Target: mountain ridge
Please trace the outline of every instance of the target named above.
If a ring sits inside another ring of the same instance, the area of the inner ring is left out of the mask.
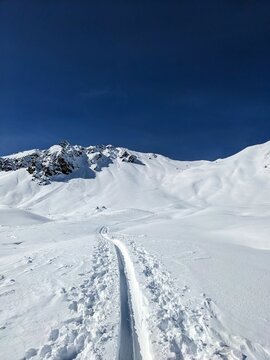
[[[64,141],[59,144],[51,146],[49,149],[43,150],[35,149],[14,154],[0,158],[0,171],[14,171],[23,168],[25,168],[32,177],[41,185],[49,184],[56,176],[63,175],[68,175],[83,167],[87,170],[86,177],[95,177],[95,172],[99,172],[105,167],[112,163],[114,159],[119,158],[123,162],[138,164],[139,165],[144,165],[138,158],[138,157],[126,149],[112,146],[113,145],[100,145],[84,147],[79,145],[71,145],[68,141]]]

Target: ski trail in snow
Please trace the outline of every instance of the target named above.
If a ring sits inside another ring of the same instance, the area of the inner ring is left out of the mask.
[[[121,318],[120,331],[119,360],[133,359],[136,360],[141,360],[140,348],[136,332],[134,329],[134,323],[131,305],[130,296],[129,290],[125,273],[124,260],[120,251],[116,246],[116,250],[118,258],[119,267],[120,289]]]
[[[115,245],[120,265],[119,268],[121,278],[121,266],[125,273],[125,277],[127,281],[127,287],[126,291],[129,293],[130,297],[129,305],[132,312],[134,322],[132,327],[133,333],[133,359],[135,360],[139,359],[146,360],[152,360],[152,354],[151,354],[149,337],[147,325],[147,309],[146,300],[142,293],[138,282],[136,278],[134,266],[131,259],[127,249],[123,243],[120,240],[112,238],[108,236],[108,232],[106,227],[102,227],[100,231],[101,235],[106,239],[111,241]],[[120,345],[119,349],[121,354],[122,349],[121,348],[121,338],[120,341]]]
[[[123,260],[119,251],[117,250],[118,261],[119,265],[120,294],[120,304],[121,308],[120,311],[121,317],[120,321],[121,321],[120,325],[119,348],[119,352],[118,356],[119,360],[133,359],[133,336],[131,318],[132,316],[129,302],[128,293],[127,281],[125,276]]]
[[[128,242],[129,249],[136,259],[136,270],[140,272],[145,284],[144,293],[151,305],[148,308],[146,320],[148,339],[151,340],[151,357],[156,360],[165,360],[169,359],[182,360],[243,360],[249,355],[249,351],[245,344],[245,338],[240,341],[235,341],[234,337],[227,333],[225,329],[215,313],[215,306],[212,299],[203,294],[201,299],[194,303],[187,301],[183,303],[184,298],[190,287],[186,286],[181,290],[176,288],[169,273],[156,257],[146,251],[143,247],[136,245],[133,236],[119,233],[107,234],[107,229],[102,229],[107,239],[112,241],[125,257],[125,261],[126,271],[129,261],[133,264],[125,244]],[[251,354],[250,359],[255,359]],[[126,261],[127,256],[130,258]]]

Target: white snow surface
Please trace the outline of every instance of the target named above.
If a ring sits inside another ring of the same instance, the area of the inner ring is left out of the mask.
[[[177,161],[158,155],[127,151],[138,159],[140,163],[123,162],[120,157],[114,157],[92,177],[84,176],[86,163],[79,164],[76,176],[64,176],[46,185],[39,185],[24,168],[14,171],[0,172],[0,353],[3,360],[34,359],[68,360],[73,359],[112,359],[118,356],[120,317],[119,272],[115,245],[119,248],[125,260],[125,267],[134,313],[134,327],[137,334],[143,360],[158,359],[238,359],[267,360],[270,356],[270,142],[247,148],[233,156],[215,161]],[[40,151],[34,150],[7,157],[15,159]],[[48,154],[61,151],[57,144],[49,149]]]

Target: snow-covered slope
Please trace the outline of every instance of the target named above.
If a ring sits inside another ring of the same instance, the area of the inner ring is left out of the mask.
[[[120,335],[119,324],[121,301],[117,288],[119,279],[117,254],[122,250],[131,291],[131,300],[141,348],[154,359],[245,359],[270,359],[270,195],[270,142],[248,148],[231,157],[214,161],[175,161],[160,155],[141,153],[111,146],[72,146],[65,142],[45,150],[33,150],[0,158],[0,246],[1,252],[0,281],[0,344],[5,359],[32,358],[76,359],[109,358],[117,354]],[[139,284],[144,317],[142,329],[136,322],[136,292],[132,283]],[[147,345],[141,339],[148,339]]]
[[[5,171],[12,171],[25,168],[30,175],[40,184],[49,184],[51,180],[57,181],[67,179],[65,175],[72,174],[72,177],[77,177],[90,178],[95,177],[95,173],[112,163],[116,158],[120,158],[123,162],[140,163],[136,157],[125,150],[119,148],[115,148],[110,145],[104,146],[91,146],[86,148],[81,146],[71,146],[66,140],[58,145],[54,145],[47,150],[31,150],[0,158],[0,170]]]

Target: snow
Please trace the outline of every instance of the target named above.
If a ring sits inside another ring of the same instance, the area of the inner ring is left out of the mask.
[[[148,316],[147,311],[147,305],[146,300],[143,295],[140,289],[140,286],[136,278],[135,270],[133,264],[131,260],[128,252],[125,246],[122,242],[117,239],[111,238],[108,236],[106,228],[102,228],[101,234],[107,239],[113,242],[113,243],[120,252],[124,260],[127,276],[130,288],[132,308],[134,313],[134,318],[135,326],[138,337],[142,359],[152,359],[149,341],[148,337],[147,320]]]
[[[19,209],[15,209],[6,207],[0,207],[0,225],[10,226],[27,225],[31,225],[37,223],[43,223],[49,221],[49,219],[32,213],[31,212]]]
[[[50,154],[54,154],[54,153],[58,154],[61,153],[62,149],[63,148],[59,145],[55,145],[51,146],[48,150],[49,155]]]
[[[74,173],[51,181],[48,185],[39,185],[24,168],[14,171],[0,172],[0,345],[2,358],[10,360],[21,359],[108,359],[117,357],[120,329],[119,267],[115,245],[120,250],[123,257],[134,316],[134,323],[143,359],[244,359],[265,360],[270,358],[270,280],[270,142],[248,148],[233,156],[212,162],[204,161],[189,162],[172,160],[160,155],[140,153],[128,150],[128,154],[136,156],[138,163],[128,163],[119,157],[126,149],[103,147],[102,163],[95,163],[95,156],[89,152],[89,164],[80,158],[72,157],[77,168]],[[60,151],[59,145],[51,147],[47,157]],[[89,176],[87,167],[100,166]],[[26,152],[26,157],[39,151]],[[86,150],[96,152],[97,146]],[[103,235],[101,228],[109,231]],[[11,156],[19,159],[21,154]]]
[[[4,158],[15,159],[19,159],[24,157],[29,156],[36,154],[39,154],[40,152],[40,150],[36,149],[31,149],[33,150],[28,150],[20,152],[6,156],[4,156]]]

